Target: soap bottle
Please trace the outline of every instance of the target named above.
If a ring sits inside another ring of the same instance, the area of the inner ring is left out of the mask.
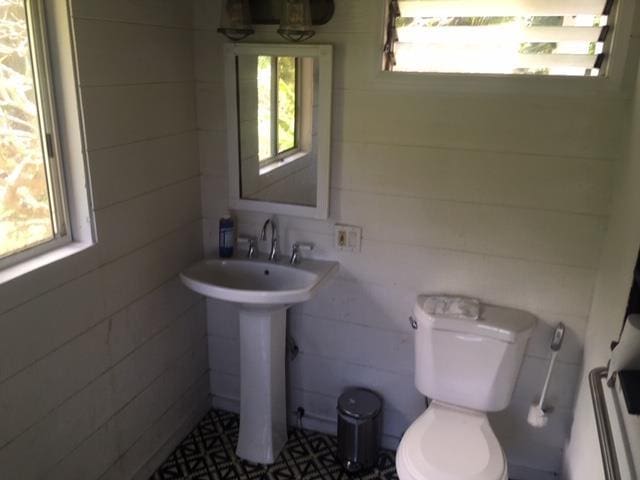
[[[219,220],[219,258],[227,258],[232,257],[235,243],[235,232],[234,221],[232,217],[229,216],[223,217]]]

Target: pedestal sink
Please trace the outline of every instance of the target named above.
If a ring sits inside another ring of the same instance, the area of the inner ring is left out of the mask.
[[[286,310],[293,304],[304,302],[312,298],[320,287],[338,271],[339,264],[335,262],[305,259],[298,265],[270,262],[263,258],[253,259],[242,258],[222,259],[204,259],[181,273],[182,282],[192,290],[208,297],[231,302],[237,305],[240,325],[241,387],[240,429],[236,452],[239,457],[255,463],[272,464],[287,440],[287,426],[285,372]]]

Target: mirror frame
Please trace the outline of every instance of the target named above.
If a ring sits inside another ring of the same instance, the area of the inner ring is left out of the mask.
[[[227,137],[227,157],[229,188],[229,204],[231,209],[253,211],[320,219],[327,219],[329,212],[331,134],[333,49],[331,45],[248,43],[231,43],[225,45],[225,74]],[[240,178],[238,111],[238,102],[236,57],[240,55],[261,55],[311,57],[317,59],[319,66],[318,106],[317,125],[312,127],[317,130],[317,178],[316,207],[308,206],[243,199],[240,195]]]

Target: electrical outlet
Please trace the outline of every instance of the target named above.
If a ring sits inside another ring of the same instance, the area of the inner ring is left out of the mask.
[[[334,239],[335,248],[340,251],[359,252],[361,248],[362,228],[355,226],[335,224]]]
[[[347,247],[347,232],[343,229],[339,230],[338,229],[337,238],[337,245],[335,245],[339,248],[343,248]]]

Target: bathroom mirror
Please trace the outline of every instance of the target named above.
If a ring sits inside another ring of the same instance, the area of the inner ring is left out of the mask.
[[[324,219],[328,218],[332,76],[332,47],[324,45],[249,44],[227,44],[225,54],[228,143],[227,151],[229,171],[231,208]]]

